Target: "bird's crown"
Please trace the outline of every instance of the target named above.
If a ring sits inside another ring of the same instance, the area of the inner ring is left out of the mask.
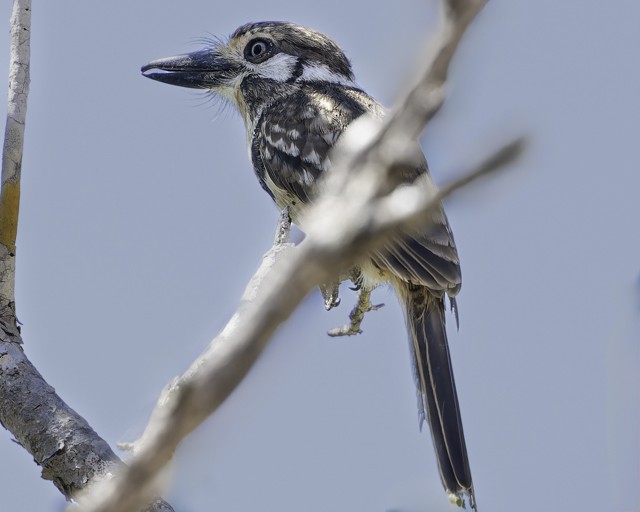
[[[350,63],[342,50],[336,43],[320,32],[288,22],[258,22],[245,24],[237,29],[230,37],[228,47],[237,53],[242,55],[242,59],[248,64],[260,65],[279,55],[289,64],[296,64],[304,71],[313,67],[316,75],[321,74],[335,74],[337,79],[341,78],[348,81],[353,81],[353,75]],[[291,66],[289,80],[296,70]],[[313,79],[313,74],[308,77]]]

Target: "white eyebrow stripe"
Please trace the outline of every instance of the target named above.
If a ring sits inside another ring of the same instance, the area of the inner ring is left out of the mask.
[[[303,67],[303,72],[298,81],[322,81],[354,87],[357,85],[353,81],[340,74],[336,73],[324,64],[312,63],[306,63]]]
[[[282,53],[278,53],[264,62],[259,64],[248,64],[247,67],[260,76],[264,78],[271,79],[283,83],[287,81],[292,77],[294,69],[298,59],[294,56]]]

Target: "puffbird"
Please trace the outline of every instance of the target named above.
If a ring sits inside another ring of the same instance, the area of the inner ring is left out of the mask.
[[[251,162],[260,184],[281,210],[288,208],[292,220],[304,230],[303,213],[316,196],[318,183],[323,174],[331,171],[331,150],[353,121],[367,113],[379,118],[385,115],[383,107],[356,84],[350,62],[337,44],[320,32],[287,22],[259,22],[242,25],[226,41],[212,40],[200,51],[156,60],[142,67],[143,76],[168,84],[204,90],[226,98],[237,108],[245,124]],[[453,502],[464,507],[466,496],[472,508],[476,510],[474,491],[445,327],[445,299],[447,295],[456,314],[455,297],[461,289],[460,263],[452,232],[441,205],[422,229],[399,232],[383,247],[370,253],[358,266],[357,285],[369,291],[382,283],[390,283],[404,308],[409,335],[421,422],[426,418],[430,428],[442,483]],[[414,167],[402,173],[401,182],[411,183],[429,173],[424,155],[419,150],[419,159]]]

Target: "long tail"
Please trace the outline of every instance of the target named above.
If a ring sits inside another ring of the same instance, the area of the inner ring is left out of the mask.
[[[472,480],[454,378],[452,368],[445,326],[444,303],[442,299],[435,296],[425,287],[402,283],[398,288],[399,295],[405,307],[411,346],[414,358],[414,372],[419,393],[419,405],[422,418],[426,417],[430,427],[443,486],[457,504],[464,507],[464,496],[468,495],[471,508],[476,510]]]

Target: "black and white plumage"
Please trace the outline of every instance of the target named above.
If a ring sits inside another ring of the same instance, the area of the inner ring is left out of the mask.
[[[281,210],[288,206],[293,222],[300,222],[305,207],[315,198],[318,179],[331,168],[330,151],[353,120],[366,113],[379,117],[385,116],[383,108],[356,85],[350,63],[340,48],[322,33],[283,21],[245,24],[234,32],[227,43],[215,42],[201,51],[154,61],[142,68],[144,75],[152,79],[175,85],[209,90],[230,100],[241,113],[246,127],[251,161],[261,185]],[[443,486],[460,505],[468,495],[472,509],[476,509],[474,493],[445,327],[444,302],[447,295],[453,304],[461,285],[460,265],[454,240],[445,212],[441,207],[423,229],[399,233],[384,248],[373,253],[360,266],[363,286],[372,288],[385,281],[392,285],[405,309],[419,398],[420,415],[429,422]],[[402,180],[408,183],[428,173],[426,161],[420,151],[420,162],[402,173]]]

